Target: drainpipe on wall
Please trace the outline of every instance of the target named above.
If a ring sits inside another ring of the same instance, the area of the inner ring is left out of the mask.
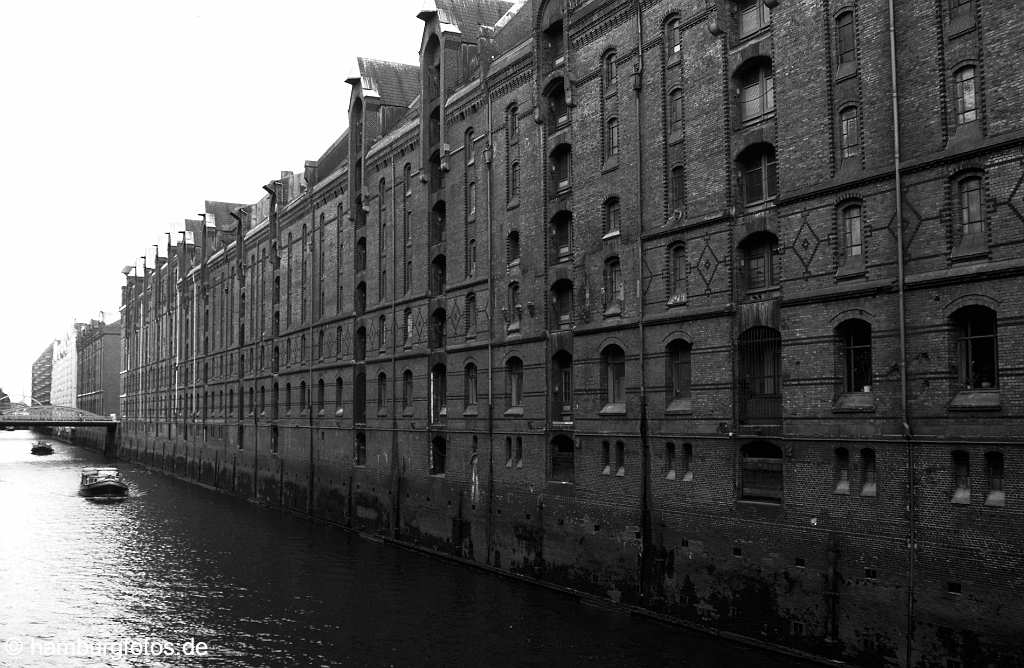
[[[493,218],[493,151],[492,136],[493,132],[492,93],[487,79],[488,67],[484,65],[488,56],[481,47],[478,51],[481,67],[481,84],[484,89],[487,114],[487,127],[486,144],[484,148],[484,159],[486,171],[486,198],[487,252],[488,277],[487,281],[488,297],[487,317],[488,325],[487,354],[488,397],[487,404],[488,454],[488,486],[486,552],[485,561],[488,565],[497,565],[492,563],[494,533],[493,526],[494,494],[494,412],[493,371],[494,353],[493,346],[494,332],[493,328],[495,291],[494,287]]]
[[[312,184],[307,191],[310,215],[310,242],[308,246],[311,255],[310,264],[312,265],[307,284],[304,289],[308,291],[310,298],[308,337],[309,345],[307,405],[308,414],[309,446],[308,458],[309,480],[307,494],[307,514],[312,516],[314,509],[315,453],[315,445],[312,395],[313,387],[313,353],[314,339],[313,330],[316,295],[312,291],[314,268],[318,275],[321,268],[314,264],[315,260],[312,253],[313,241],[316,237],[316,219]],[[275,415],[279,408],[275,405]],[[323,351],[317,346],[318,353]],[[318,402],[320,397],[318,392]]]
[[[644,202],[643,160],[642,81],[644,70],[643,47],[642,1],[636,0],[637,62],[634,67],[633,78],[637,135],[637,153],[640,158],[637,162],[637,241],[636,292],[639,310],[640,421],[639,427],[641,446],[641,543],[640,594],[642,599],[646,599],[648,593],[651,547],[650,470],[650,449],[648,435],[645,323],[643,276],[644,260],[643,256]]]
[[[391,349],[391,396],[392,434],[390,468],[392,484],[392,508],[390,534],[393,539],[398,537],[400,483],[398,477],[400,470],[398,466],[399,452],[397,384],[397,331],[398,327],[397,314],[397,275],[398,238],[397,197],[395,156],[391,156],[392,207],[392,228],[391,259],[392,273],[391,320],[392,326]],[[405,185],[403,182],[402,197],[405,198]]]
[[[916,540],[915,519],[915,453],[909,413],[908,398],[905,297],[905,279],[902,198],[899,101],[896,59],[896,41],[894,0],[888,0],[891,91],[891,101],[893,124],[893,157],[897,250],[900,371],[902,428],[906,444],[907,472],[907,507],[908,521],[907,544],[907,560],[906,643],[905,666],[912,666],[915,604],[914,597]]]

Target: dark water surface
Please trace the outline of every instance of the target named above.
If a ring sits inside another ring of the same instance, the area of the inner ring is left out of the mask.
[[[34,434],[0,431],[0,665],[19,666],[652,666],[794,666],[795,661],[614,612],[578,604],[570,598],[311,523],[122,463],[133,496],[124,502],[102,505],[77,496],[80,468],[104,462],[97,453],[55,442],[55,455],[40,457],[29,454]],[[186,643],[193,638],[208,645],[208,655],[200,659]]]

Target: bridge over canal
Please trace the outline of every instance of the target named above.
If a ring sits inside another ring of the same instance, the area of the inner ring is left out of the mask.
[[[22,429],[68,427],[106,428],[105,453],[112,454],[115,450],[118,420],[112,416],[102,416],[79,408],[47,405],[35,406],[28,406],[21,404],[12,404],[11,406],[0,411],[0,429]]]

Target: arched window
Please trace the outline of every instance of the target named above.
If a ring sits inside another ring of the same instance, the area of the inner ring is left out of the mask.
[[[465,335],[468,337],[475,337],[477,328],[477,310],[475,294],[470,293],[466,296],[465,305]]]
[[[848,448],[840,447],[835,450],[834,474],[835,482],[834,494],[848,495],[850,491],[850,461]]]
[[[603,234],[610,234],[619,232],[621,224],[621,209],[619,197],[609,197],[604,204],[603,229]]]
[[[863,252],[862,211],[860,204],[851,204],[841,209],[840,215],[843,238],[844,257],[855,258],[861,256]]]
[[[670,176],[669,190],[670,198],[670,207],[674,215],[681,215],[683,211],[685,203],[685,175],[683,166],[677,165],[671,169]]]
[[[513,161],[510,166],[508,180],[509,185],[508,190],[508,200],[510,201],[520,196],[520,163],[517,161]]]
[[[971,495],[970,488],[970,460],[968,451],[956,450],[951,453],[951,470],[953,482],[953,494],[950,502],[956,504],[969,504]]]
[[[323,415],[326,403],[325,384],[323,379],[319,379],[317,383],[317,409],[320,415]]]
[[[681,51],[682,33],[681,24],[680,20],[676,15],[666,20],[664,41],[666,52],[666,60],[670,61],[678,59]]]
[[[517,331],[520,326],[520,322],[522,306],[520,299],[520,288],[518,282],[513,281],[509,284],[508,293],[508,317],[509,323],[508,327],[509,331]]]
[[[572,231],[572,213],[563,210],[556,213],[551,222],[552,248],[554,253],[553,262],[557,262],[571,259]]]
[[[552,286],[551,292],[553,311],[553,328],[562,328],[571,327],[573,320],[573,285],[571,281],[567,279],[561,279]]]
[[[431,223],[429,231],[429,242],[431,245],[443,242],[446,237],[446,204],[442,199],[434,205],[431,215]]]
[[[667,362],[666,367],[666,390],[668,410],[690,410],[691,406],[691,345],[687,342],[680,339],[670,342],[666,349]]]
[[[355,272],[365,271],[366,267],[366,237],[361,237],[356,241],[355,258]]]
[[[783,498],[783,465],[781,449],[767,441],[757,441],[743,445],[741,449],[741,471],[740,498],[744,500],[780,504]]]
[[[408,411],[412,409],[413,403],[413,393],[414,389],[413,382],[413,374],[411,370],[407,369],[403,372],[402,397],[402,405],[403,411]]]
[[[403,345],[407,346],[411,345],[413,337],[413,327],[412,310],[409,308],[405,308],[403,315]]]
[[[749,147],[740,154],[737,161],[741,177],[742,201],[748,206],[757,204],[775,198],[778,192],[777,183],[778,179],[776,153],[774,147],[769,144],[760,143]]]
[[[465,165],[472,165],[475,161],[475,152],[473,138],[473,128],[466,129],[465,138]]]
[[[979,238],[984,232],[984,202],[982,180],[979,176],[969,176],[959,180],[956,185],[957,199],[957,205],[961,238]]]
[[[602,392],[605,402],[602,412],[614,411],[625,412],[625,356],[623,350],[618,346],[613,344],[606,347],[601,353],[602,373]]]
[[[507,263],[510,265],[518,263],[520,258],[520,252],[519,235],[518,231],[513,230],[508,234],[506,246],[506,255]]]
[[[366,348],[366,331],[365,327],[361,326],[356,329],[354,357],[355,361],[360,362],[365,360]]]
[[[343,381],[341,377],[337,377],[335,385],[335,412],[337,416],[343,415]]]
[[[568,108],[565,89],[565,83],[563,79],[558,78],[548,84],[544,91],[544,95],[547,106],[547,114],[546,119],[549,132],[553,132],[558,128],[568,122]]]
[[[768,58],[757,58],[744,64],[737,73],[739,92],[740,118],[743,123],[756,122],[775,111],[774,87],[772,63]]]
[[[839,114],[840,138],[840,154],[843,161],[854,159],[860,155],[859,114],[858,106],[847,106],[842,109]]]
[[[434,296],[442,294],[445,290],[446,284],[446,259],[444,255],[437,255],[431,263],[430,284],[430,294]]]
[[[617,55],[615,51],[611,50],[604,55],[602,61],[603,82],[605,87],[606,95],[616,91],[617,81],[617,63],[616,61]]]
[[[447,379],[446,368],[444,364],[437,364],[431,369],[430,380],[430,414],[432,423],[437,423],[443,420],[447,415]]]
[[[1005,506],[1005,494],[1003,489],[1004,467],[1004,457],[1002,452],[990,451],[985,454],[986,470],[986,475],[988,483],[988,491],[985,503],[986,506]]]
[[[377,379],[377,405],[378,415],[386,412],[387,406],[387,375],[383,372],[379,372]]]
[[[846,11],[837,16],[835,20],[835,34],[837,66],[840,70],[847,69],[843,66],[856,66],[856,49],[854,23],[854,15],[852,11]]]
[[[507,385],[509,408],[517,408],[521,409],[523,404],[523,394],[524,370],[522,361],[518,357],[514,357],[509,359],[506,365]]]
[[[467,188],[467,216],[471,219],[475,218],[477,206],[477,190],[475,182],[470,182]]]
[[[603,305],[605,313],[609,315],[620,312],[624,301],[624,289],[619,258],[614,256],[607,259],[604,264],[603,273]]]
[[[681,133],[683,130],[683,90],[679,87],[675,87],[669,92],[668,99],[669,125],[669,130],[670,134]]]
[[[952,318],[955,329],[958,357],[959,383],[964,390],[990,389],[998,387],[997,340],[997,329],[996,312],[984,306],[972,305],[961,308],[954,313]]]
[[[976,121],[978,114],[978,108],[975,81],[976,74],[974,66],[966,66],[954,72],[954,82],[955,88],[954,95],[956,119],[956,124],[961,125]]]
[[[464,403],[466,407],[475,406],[478,404],[477,381],[477,368],[475,364],[471,362],[466,364],[464,371]]]
[[[606,158],[611,158],[619,155],[620,149],[619,122],[617,117],[608,118],[606,125]]]
[[[300,386],[299,397],[300,411],[304,412],[310,408],[309,399],[308,388],[305,381],[301,381]]]
[[[412,181],[411,176],[412,168],[410,163],[405,163],[403,170],[403,193],[406,198],[412,194]]]
[[[874,450],[870,448],[861,449],[861,475],[862,477],[861,496],[866,497],[873,497],[877,496],[877,484],[876,455]]]
[[[836,330],[840,345],[842,380],[843,384],[842,391],[848,393],[870,392],[872,388],[872,352],[871,327],[869,323],[858,319],[853,319],[841,323]]]
[[[570,187],[571,171],[571,147],[567,144],[559,144],[552,152],[550,158],[551,177],[552,181],[551,185],[554,190],[563,190]]]
[[[563,18],[565,11],[563,0],[547,0],[540,13],[540,33],[541,51],[544,65],[549,70],[563,65],[565,57],[565,41],[563,31]]]

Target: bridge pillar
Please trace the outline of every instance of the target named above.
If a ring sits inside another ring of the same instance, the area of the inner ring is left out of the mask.
[[[116,424],[107,427],[105,431],[106,436],[103,451],[104,455],[108,457],[116,457],[117,453],[117,436],[116,432],[117,428]]]

